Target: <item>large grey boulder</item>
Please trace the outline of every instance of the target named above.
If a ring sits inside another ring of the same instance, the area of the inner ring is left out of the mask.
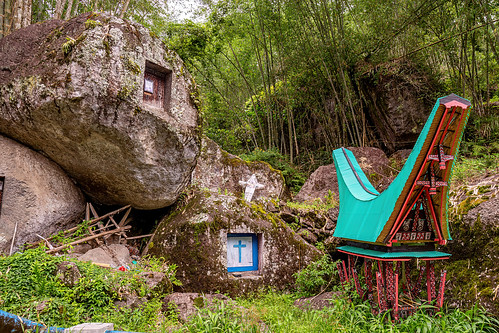
[[[477,303],[495,315],[499,316],[499,304],[497,300],[499,296],[499,237],[499,172],[476,179],[465,181],[465,183],[453,182],[450,193],[450,203],[449,212],[451,241],[442,250],[452,254],[448,262],[443,265],[447,271],[447,279],[445,297],[450,307],[471,308]]]
[[[320,256],[320,252],[296,234],[276,215],[267,211],[263,205],[253,202],[249,203],[237,196],[214,193],[208,190],[193,190],[187,197],[184,207],[178,206],[175,212],[160,222],[148,247],[148,253],[163,257],[170,263],[177,265],[177,277],[182,283],[182,291],[210,293],[218,291],[232,295],[255,291],[267,286],[279,289],[286,289],[294,283],[294,274]],[[239,262],[250,254],[253,245],[252,262],[256,267],[246,271],[229,271],[232,253],[237,266],[237,246],[243,246],[239,255]],[[239,237],[254,237],[253,243],[247,245],[236,240],[233,244],[230,236]]]
[[[441,84],[432,78],[434,77],[422,67],[407,61],[400,61],[378,66],[367,71],[362,68],[363,75],[359,76],[358,81],[359,87],[366,103],[364,108],[366,116],[367,128],[371,127],[376,129],[372,133],[380,147],[390,154],[398,150],[412,148],[420,133],[437,98],[441,96],[435,94],[443,90]]]
[[[84,14],[68,21],[52,20],[21,29],[0,40],[0,132],[42,152],[58,164],[94,199],[104,204],[130,205],[142,209],[154,209],[171,205],[188,183],[199,152],[199,126],[193,82],[176,54],[166,49],[162,42],[142,26],[101,14]]]
[[[373,147],[348,147],[347,149],[351,150],[360,166],[374,187],[380,192],[387,188],[395,176],[393,170],[390,166],[390,161],[381,149]],[[328,196],[330,191],[338,200],[338,183],[334,163],[329,165],[321,166],[312,173],[300,190],[294,199],[301,202],[306,201],[312,201],[316,199],[323,199]]]
[[[278,170],[273,169],[268,163],[260,161],[249,162],[227,152],[222,149],[212,140],[204,136],[202,140],[202,146],[200,155],[192,176],[192,183],[199,187],[208,189],[212,191],[228,194],[228,193],[240,196],[245,192],[245,186],[238,183],[241,181],[247,182],[253,173],[256,176],[258,183],[262,184],[263,188],[255,190],[253,199],[264,198],[282,198],[288,193],[282,173]]]
[[[1,193],[0,218],[0,251],[8,253],[17,223],[17,229],[14,244],[14,250],[24,242],[40,240],[36,234],[46,237],[53,233],[74,226],[78,218],[82,217],[85,207],[85,202],[82,194],[72,181],[57,165],[40,154],[12,140],[0,135],[0,182],[4,183]]]

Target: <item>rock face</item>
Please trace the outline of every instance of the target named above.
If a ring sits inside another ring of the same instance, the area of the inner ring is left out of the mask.
[[[132,261],[131,257],[130,257],[128,248],[124,245],[120,244],[112,244],[108,246],[104,246],[92,249],[88,251],[84,254],[77,257],[78,260],[83,261],[88,261],[93,263],[100,264],[108,265],[115,268],[126,265],[131,265]]]
[[[165,48],[161,41],[149,33],[144,27],[100,14],[85,14],[68,21],[48,21],[21,29],[0,40],[0,132],[42,152],[58,164],[94,199],[104,204],[129,205],[142,209],[154,209],[171,205],[189,182],[199,151],[198,118],[192,81],[178,56]]]
[[[441,91],[438,83],[431,79],[431,75],[425,73],[422,68],[408,62],[393,62],[387,65],[380,66],[368,72],[359,78],[359,86],[367,101],[365,113],[368,117],[367,121],[376,128],[376,136],[385,151],[392,153],[399,149],[412,148],[429,115],[436,100],[439,96],[435,96],[435,91]]]
[[[247,162],[236,156],[228,153],[220,148],[216,143],[207,137],[203,137],[201,152],[196,167],[193,172],[192,181],[197,186],[211,190],[216,192],[233,194],[238,196],[245,192],[245,187],[239,184],[239,181],[247,181],[254,173],[259,183],[265,186],[261,189],[256,189],[253,196],[253,200],[264,197],[282,198],[286,191],[285,182],[281,172],[273,169],[265,162]]]
[[[374,187],[381,192],[389,185],[394,178],[393,172],[390,168],[390,162],[382,150],[374,147],[348,147],[353,153],[362,169]],[[318,198],[323,199],[328,196],[330,191],[334,194],[336,199],[338,199],[338,183],[334,164],[322,166],[313,172],[294,199],[301,202],[306,201],[310,201]]]
[[[336,199],[338,199],[338,183],[334,164],[328,164],[330,165],[321,166],[314,171],[307,180],[302,187],[296,196],[295,196],[294,200],[300,202],[313,200],[317,198],[323,199],[329,195],[329,191],[332,192]]]
[[[40,240],[35,234],[45,237],[60,230],[73,226],[79,218],[83,216],[85,205],[83,195],[65,173],[54,163],[45,157],[14,141],[0,135],[0,180],[3,184],[0,201],[0,250],[8,253],[17,222],[17,229],[14,249],[25,242]]]
[[[233,295],[254,291],[263,286],[271,286],[279,289],[287,287],[294,282],[293,274],[319,256],[320,252],[297,235],[277,216],[272,213],[268,213],[262,205],[253,202],[248,204],[240,197],[216,194],[207,190],[194,190],[187,197],[184,207],[177,207],[175,212],[161,221],[149,245],[149,253],[167,258],[168,262],[178,265],[177,276],[183,285],[182,292],[210,292],[219,291]],[[256,270],[228,272],[232,252],[237,266],[237,246],[241,251],[239,255],[239,263],[248,254],[252,255],[252,263],[257,265]],[[232,243],[231,238],[242,236],[254,237],[253,243],[246,247],[241,241]]]
[[[452,254],[450,261],[442,263],[447,271],[447,289],[445,293],[446,301],[451,307],[470,308],[477,302],[497,317],[499,313],[499,268],[497,264],[499,260],[499,173],[462,185],[454,184],[450,194],[450,202],[449,217],[451,221],[451,227],[450,232],[453,239],[443,250]]]

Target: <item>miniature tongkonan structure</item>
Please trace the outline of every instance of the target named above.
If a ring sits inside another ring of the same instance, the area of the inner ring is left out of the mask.
[[[348,255],[348,265],[343,261],[338,267],[342,284],[352,279],[356,289],[361,297],[370,301],[374,311],[384,312],[391,309],[394,319],[407,316],[415,312],[423,300],[433,304],[438,309],[442,307],[446,274],[444,270],[441,275],[437,294],[435,279],[434,261],[450,258],[450,254],[436,251],[436,245],[444,245],[451,239],[448,226],[447,213],[449,182],[461,139],[469,114],[470,102],[454,94],[438,99],[413,149],[400,173],[387,189],[380,194],[370,183],[357,162],[351,151],[341,148],[334,151],[333,156],[339,182],[340,210],[337,225],[334,236],[347,240],[347,245],[337,249]],[[362,258],[366,287],[361,287],[357,273]],[[410,263],[419,260],[426,262],[411,275],[411,268],[417,268]]]

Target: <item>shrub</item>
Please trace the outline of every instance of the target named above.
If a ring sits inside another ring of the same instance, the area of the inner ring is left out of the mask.
[[[313,295],[330,289],[335,284],[336,270],[336,262],[333,262],[331,258],[327,253],[318,260],[310,264],[305,268],[296,273],[295,273],[297,289],[298,289],[299,293],[306,295]]]
[[[272,166],[273,168],[281,171],[284,177],[286,185],[288,186],[293,193],[297,193],[303,185],[306,180],[306,175],[300,171],[294,166],[288,162],[284,156],[274,149],[268,150],[263,150],[257,148],[250,154],[243,154],[239,156],[246,161],[262,161],[266,162]]]

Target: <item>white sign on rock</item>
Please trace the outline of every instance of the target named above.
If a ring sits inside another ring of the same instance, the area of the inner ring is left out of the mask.
[[[252,242],[253,240],[251,236],[246,237],[229,237],[227,240],[227,267],[240,267],[253,266],[253,246]]]
[[[239,185],[246,186],[245,193],[245,201],[250,202],[253,196],[255,189],[260,189],[264,188],[264,184],[259,184],[256,178],[256,174],[252,174],[252,175],[248,181],[239,181]]]

